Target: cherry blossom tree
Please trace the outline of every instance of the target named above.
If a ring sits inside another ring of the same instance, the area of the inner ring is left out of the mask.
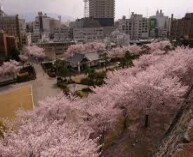
[[[166,47],[168,49],[172,49],[173,47],[171,43],[169,42],[171,41],[165,40],[163,41],[157,42],[153,42],[149,44],[145,45],[148,46],[150,48],[150,52],[153,52],[157,50],[166,50]]]
[[[23,54],[24,55],[19,55],[20,60],[24,62],[28,61],[29,59],[29,57],[28,56]]]
[[[80,53],[84,53],[85,52],[85,48],[83,44],[75,44],[77,45],[72,45],[68,48],[66,53],[64,53],[70,56],[74,55],[72,54]]]
[[[163,54],[155,53],[142,56],[134,62],[134,67],[117,71],[108,75],[105,86],[93,88],[93,93],[89,95],[87,99],[82,99],[71,97],[58,96],[41,101],[38,106],[34,111],[20,113],[20,121],[17,123],[21,126],[14,133],[11,128],[4,135],[4,139],[0,141],[0,151],[2,155],[6,157],[11,156],[47,156],[98,157],[100,154],[101,143],[99,143],[99,137],[108,130],[115,130],[115,124],[123,114],[131,121],[128,127],[131,135],[137,136],[146,123],[150,125],[157,133],[167,128],[161,128],[162,123],[169,125],[179,109],[184,98],[192,82],[193,60],[193,49],[183,48],[178,47],[176,50]]]
[[[128,53],[132,56],[136,56],[140,55],[141,49],[141,47],[135,44],[133,45],[121,47],[117,47],[112,49],[108,54],[109,58],[122,58],[124,57],[126,53]]]
[[[91,52],[102,52],[106,50],[106,48],[104,47],[106,47],[104,43],[94,42],[89,43],[85,44],[85,47],[86,51]]]
[[[44,49],[39,47],[35,45],[31,46],[28,46],[24,47],[24,48],[21,55],[19,56],[22,61],[26,61],[30,59],[30,58],[43,59],[46,57],[45,52],[44,54]]]
[[[10,60],[9,62],[3,62],[3,63],[0,67],[0,76],[7,75],[12,75],[16,73],[18,71],[19,67],[18,68],[19,63],[18,62],[14,60]]]
[[[117,48],[113,48],[108,54],[108,57],[111,58],[123,58],[125,55],[127,51],[127,48],[125,47],[115,47]]]
[[[131,55],[136,56],[136,55],[140,55],[141,51],[141,47],[135,44],[133,45],[128,46],[128,51],[129,51]]]
[[[90,42],[92,43],[80,44],[72,45],[68,48],[67,52],[65,52],[66,55],[71,56],[74,54],[78,53],[82,54],[94,52],[104,52],[102,51],[106,50],[105,44],[104,43],[94,42]]]
[[[90,136],[93,131],[90,127],[85,125],[88,115],[84,111],[78,110],[78,105],[76,108],[76,104],[74,101],[74,106],[70,106],[72,102],[64,97],[58,96],[59,97],[49,98],[44,101],[40,102],[40,107],[36,109],[32,112],[19,112],[21,119],[19,122],[21,126],[17,132],[13,132],[11,131],[4,134],[5,139],[0,142],[0,151],[2,156],[59,156],[67,156],[78,157],[76,156],[85,157],[96,157],[99,155],[98,151],[100,147],[97,142],[99,138],[91,139]]]

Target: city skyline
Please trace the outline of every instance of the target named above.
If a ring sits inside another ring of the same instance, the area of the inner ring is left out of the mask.
[[[42,1],[34,0],[27,0],[29,1],[23,0],[3,0],[2,2],[5,13],[6,12],[9,14],[23,14],[33,12],[43,11],[44,12],[60,14],[62,15],[69,16],[75,19],[78,18],[82,18],[84,15],[84,5],[83,0],[71,0],[70,3],[66,1],[60,0],[40,0]],[[115,19],[120,19],[125,14],[127,18],[131,14],[129,13],[134,12],[138,14],[142,14],[146,17],[148,16],[155,15],[157,9],[162,9],[165,15],[169,16],[173,13],[175,18],[179,18],[183,17],[185,13],[190,12],[192,12],[191,6],[193,6],[193,1],[191,0],[186,0],[186,2],[183,1],[185,0],[178,0],[178,3],[174,0],[166,1],[168,0],[159,0],[155,1],[151,0],[143,0],[141,3],[140,1],[122,0],[120,1],[116,0],[115,9]]]

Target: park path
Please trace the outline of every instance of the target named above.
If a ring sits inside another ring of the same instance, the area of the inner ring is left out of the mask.
[[[34,64],[34,66],[36,73],[36,80],[32,81],[33,94],[34,102],[35,106],[37,106],[38,101],[44,100],[46,97],[55,96],[56,96],[61,93],[61,90],[57,87],[56,83],[56,79],[54,78],[50,78],[43,70],[40,64]]]

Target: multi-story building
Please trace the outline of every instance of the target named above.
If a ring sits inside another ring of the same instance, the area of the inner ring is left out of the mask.
[[[193,39],[193,13],[188,13],[181,19],[176,19],[172,20],[171,31],[171,37],[174,38],[183,37],[187,39]]]
[[[72,28],[80,28],[95,27],[101,27],[100,23],[96,20],[91,17],[87,18],[83,18],[75,20],[77,21],[71,22],[69,26]]]
[[[6,16],[6,15],[4,16],[0,16],[0,29],[4,30],[8,35],[15,36],[17,39],[19,47],[20,46],[22,45],[22,37],[25,33],[25,21],[21,19],[20,20],[18,15],[10,16]]]
[[[68,48],[70,46],[76,43],[72,42],[48,42],[46,43],[38,43],[38,46],[43,48],[45,49],[45,53],[48,58],[52,60],[60,59],[66,56],[64,53]]]
[[[73,39],[77,41],[89,42],[92,41],[104,39],[104,37],[109,36],[110,34],[114,29],[114,27],[110,26],[102,27],[99,22],[95,19],[91,18],[93,17],[87,17],[89,18],[85,18],[79,19],[69,25],[73,28]]]
[[[170,23],[171,21],[169,17],[168,16],[164,16],[164,12],[163,14],[162,10],[158,11],[157,11],[155,16],[151,16],[150,19],[150,37],[153,38],[167,38],[169,36],[170,30],[170,25],[171,25]]]
[[[32,42],[45,41],[49,41],[50,37],[51,39],[55,37],[53,37],[54,29],[60,27],[60,22],[61,24],[60,20],[55,19],[47,16],[48,15],[41,13],[43,12],[39,12],[38,15],[37,17],[36,15],[35,21],[33,25],[32,38]],[[29,31],[30,29],[30,24],[28,27]]]
[[[89,28],[77,28],[73,29],[73,37],[75,41],[89,42],[91,41],[100,40],[104,39],[104,32],[103,27],[91,27]]]
[[[40,41],[41,37],[40,25],[38,21],[36,21],[33,23],[33,27],[31,37],[32,43],[36,43]]]
[[[149,37],[149,20],[148,18],[144,18],[142,15],[136,14],[135,14],[132,12],[130,19],[126,19],[125,15],[121,20],[118,21],[117,26],[120,31],[124,33],[129,35],[131,40],[145,39]]]
[[[99,21],[100,25],[103,26],[113,26],[114,24],[115,8],[115,0],[89,0],[89,16],[92,17],[98,21]]]
[[[64,41],[62,42],[71,41],[73,37],[73,32],[72,28],[70,28],[66,26],[62,26],[58,28],[55,28],[53,33],[54,35],[54,41],[59,42],[61,42]]]
[[[8,54],[10,52],[13,50],[17,49],[18,48],[17,44],[16,39],[14,36],[10,36],[3,31],[1,29],[0,34],[0,60],[3,60]]]

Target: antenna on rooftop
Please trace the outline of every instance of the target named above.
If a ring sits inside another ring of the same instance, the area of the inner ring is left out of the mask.
[[[3,10],[3,3],[2,5],[3,1],[4,0],[0,0],[0,16],[5,16],[5,14]]]
[[[84,4],[84,15],[85,19],[87,17],[89,17],[89,0],[83,0]]]

